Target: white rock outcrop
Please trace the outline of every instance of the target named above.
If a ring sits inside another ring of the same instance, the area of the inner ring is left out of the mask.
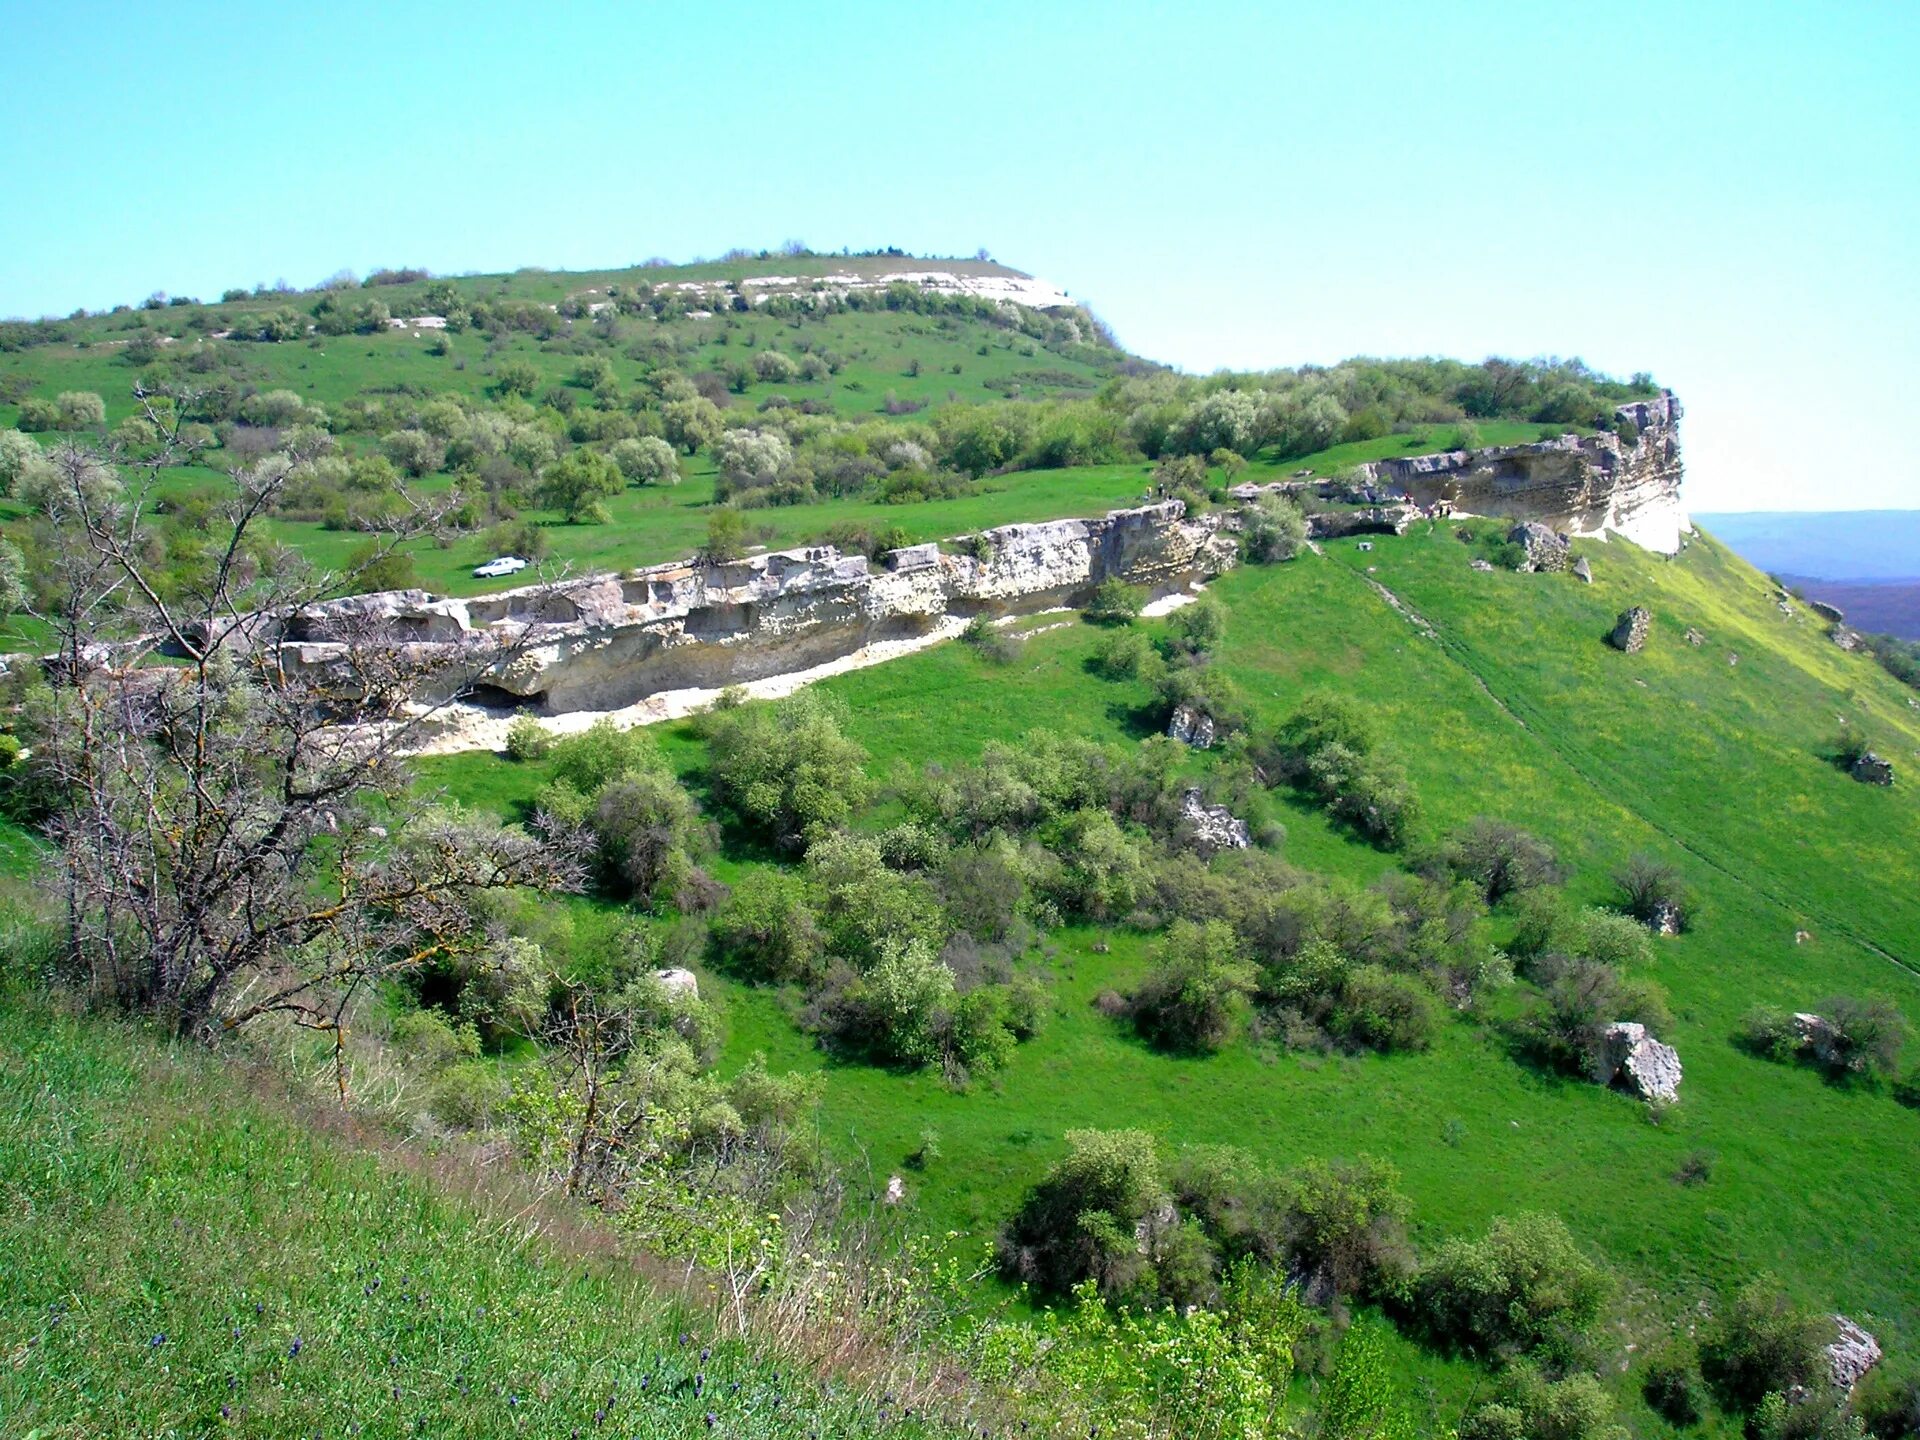
[[[1476,449],[1382,460],[1358,467],[1370,481],[1408,493],[1416,503],[1460,512],[1535,521],[1579,537],[1602,537],[1612,532],[1648,549],[1672,555],[1692,528],[1679,499],[1683,469],[1679,449],[1680,402],[1669,390],[1657,398],[1618,406],[1615,415],[1634,435],[1630,440],[1611,432],[1582,437],[1570,433],[1528,445]]]
[[[1882,1350],[1874,1336],[1849,1318],[1837,1314],[1833,1316],[1838,1332],[1837,1338],[1824,1348],[1831,1381],[1838,1388],[1849,1390],[1882,1359]]]
[[[1182,800],[1182,815],[1197,848],[1208,855],[1224,849],[1246,849],[1250,844],[1250,831],[1245,821],[1237,817],[1225,806],[1207,804],[1199,787],[1191,787],[1184,792]]]
[[[699,994],[697,977],[689,970],[682,968],[667,968],[654,971],[654,977],[670,995],[698,999]]]
[[[1643,1024],[1622,1020],[1610,1024],[1604,1033],[1603,1083],[1618,1083],[1641,1099],[1664,1102],[1676,1101],[1682,1077],[1682,1067],[1676,1050],[1651,1036]]]

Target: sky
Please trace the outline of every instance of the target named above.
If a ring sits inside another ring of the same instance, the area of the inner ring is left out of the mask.
[[[1193,371],[1333,362],[1350,355],[1576,356],[1612,374],[1649,370],[1686,405],[1687,503],[1701,511],[1920,507],[1920,86],[1920,3],[1416,4],[760,4],[209,4],[0,3],[9,74],[0,89],[0,315],[39,315],[282,279],[307,286],[339,270],[422,264],[438,273],[605,266],[782,244],[992,256],[1058,283],[1105,318],[1131,350]]]

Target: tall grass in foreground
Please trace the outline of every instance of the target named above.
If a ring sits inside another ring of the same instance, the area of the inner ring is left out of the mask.
[[[705,1305],[664,1300],[643,1273],[552,1242],[532,1215],[476,1195],[453,1195],[278,1112],[204,1054],[160,1046],[130,1028],[74,1019],[0,993],[0,1394],[0,1431],[10,1435],[321,1435],[916,1436],[944,1433],[888,1394],[801,1374],[751,1341],[717,1336]]]

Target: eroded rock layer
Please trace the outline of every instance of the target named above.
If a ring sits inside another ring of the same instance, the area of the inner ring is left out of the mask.
[[[722,562],[690,560],[460,600],[408,589],[312,606],[288,618],[280,637],[292,664],[323,668],[340,663],[345,641],[375,625],[398,641],[452,656],[485,640],[511,640],[514,654],[460,694],[496,711],[521,706],[548,715],[621,710],[665,692],[710,689],[787,675],[834,663],[880,643],[927,637],[977,614],[1001,615],[1083,603],[1099,583],[1114,578],[1161,595],[1185,589],[1236,563],[1241,512],[1235,507],[1189,517],[1182,501],[1168,500],[1094,519],[1008,525],[942,545],[921,544],[888,552],[878,563],[823,545]],[[1580,534],[1620,533],[1650,548],[1673,552],[1687,521],[1679,506],[1678,404],[1670,394],[1620,411],[1638,427],[1636,438],[1570,436],[1530,445],[1382,461],[1321,487],[1320,499],[1340,502],[1312,516],[1316,536],[1403,532],[1415,517],[1446,509],[1509,516]],[[1253,503],[1270,488],[1302,493],[1310,486],[1287,483],[1237,488],[1235,497]],[[450,698],[443,693],[415,696],[425,703]]]
[[[1568,434],[1526,445],[1488,448],[1382,460],[1361,467],[1373,484],[1404,492],[1420,505],[1447,505],[1456,511],[1536,522],[1581,537],[1615,532],[1647,549],[1675,554],[1690,526],[1680,500],[1682,469],[1679,442],[1680,402],[1670,391],[1656,399],[1618,406],[1615,417],[1629,424],[1632,440],[1610,433],[1584,437]]]

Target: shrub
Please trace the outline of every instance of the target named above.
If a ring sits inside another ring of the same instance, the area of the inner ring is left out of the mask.
[[[1658,927],[1663,921],[1678,929],[1686,929],[1691,907],[1691,898],[1688,886],[1675,867],[1641,851],[1632,856],[1613,878],[1621,893],[1623,910],[1643,924]]]
[[[693,799],[671,775],[661,771],[637,771],[614,779],[599,790],[589,822],[597,841],[600,863],[610,883],[645,907],[671,900],[683,909],[694,908],[702,897],[704,877],[693,863],[692,852],[704,839],[704,827]]]
[[[1655,959],[1653,943],[1646,929],[1631,918],[1607,910],[1589,909],[1581,913],[1574,922],[1573,944],[1579,954],[1600,963],[1617,968],[1650,965]]]
[[[1104,637],[1095,651],[1091,663],[1093,670],[1102,678],[1115,681],[1138,679],[1151,679],[1156,668],[1157,655],[1146,635],[1133,628],[1125,628]]]
[[[1650,1408],[1674,1425],[1684,1427],[1699,1423],[1703,1415],[1697,1354],[1691,1343],[1674,1342],[1663,1347],[1650,1357],[1641,1381],[1641,1394]]]
[[[1115,577],[1109,577],[1096,587],[1085,611],[1086,618],[1094,623],[1113,625],[1127,624],[1138,617],[1145,602],[1145,592],[1138,587],[1129,585]]]
[[[954,998],[954,977],[923,937],[883,944],[878,960],[867,973],[847,980],[823,1007],[823,1028],[837,1047],[879,1062],[917,1067],[940,1060],[946,1013]]]
[[[1459,1440],[1611,1440],[1624,1433],[1611,1424],[1613,1409],[1610,1396],[1594,1375],[1583,1373],[1552,1381],[1531,1365],[1513,1366],[1502,1375],[1496,1399],[1473,1410],[1459,1429]]]
[[[1657,987],[1627,981],[1612,967],[1590,959],[1555,955],[1544,958],[1534,974],[1542,993],[1520,1020],[1521,1038],[1539,1061],[1555,1068],[1592,1079],[1601,1073],[1607,1026],[1616,1021],[1636,1021],[1657,1032],[1668,1027],[1670,1020]]]
[[[516,762],[526,762],[544,758],[550,752],[555,738],[533,715],[521,714],[510,723],[506,735],[505,752],[508,758]]]
[[[1523,829],[1488,817],[1477,817],[1449,835],[1442,847],[1442,860],[1453,874],[1477,885],[1487,906],[1496,905],[1517,891],[1559,884],[1564,875],[1552,847]]]
[[[996,664],[1009,664],[1020,655],[1022,644],[1020,638],[996,627],[985,614],[977,614],[969,621],[960,638],[984,660]]]
[[[648,732],[638,728],[622,729],[604,717],[580,734],[554,739],[549,749],[553,780],[569,785],[583,795],[593,796],[606,784],[627,774],[658,770],[664,766]]]
[[[1256,974],[1231,926],[1217,920],[1200,925],[1183,920],[1174,923],[1161,945],[1154,970],[1133,996],[1131,1009],[1136,1029],[1152,1044],[1170,1050],[1195,1053],[1215,1052],[1230,1038],[1255,984]]]
[[[800,878],[782,870],[758,869],[748,872],[734,887],[728,902],[712,923],[711,936],[717,956],[727,968],[748,978],[775,981],[809,981],[817,977],[825,952],[825,937],[814,914],[806,885]]]
[[[1780,1062],[1792,1061],[1797,1055],[1801,1045],[1801,1035],[1790,1013],[1778,1007],[1762,1004],[1750,1009],[1743,1019],[1739,1037],[1741,1044],[1753,1053],[1765,1058]]]
[[[1312,1278],[1316,1286],[1338,1296],[1384,1297],[1399,1294],[1410,1280],[1415,1266],[1404,1228],[1412,1206],[1398,1188],[1400,1175],[1390,1163],[1364,1155],[1352,1161],[1309,1161],[1288,1177],[1284,1187],[1283,1247],[1291,1273]]]
[[[1367,965],[1353,968],[1346,978],[1328,1028],[1335,1038],[1348,1046],[1386,1051],[1420,1051],[1430,1046],[1437,1024],[1435,999],[1425,986],[1412,977],[1393,974],[1377,966]]]
[[[703,721],[715,789],[721,800],[744,822],[787,850],[804,848],[810,839],[845,823],[866,794],[866,750],[841,734],[841,709],[820,691],[804,690],[775,704],[745,706],[710,713]]]
[[[1067,1132],[1068,1153],[1030,1193],[1001,1233],[998,1249],[1003,1272],[1049,1295],[1064,1295],[1083,1280],[1094,1279],[1106,1293],[1122,1293],[1138,1277],[1144,1264],[1135,1239],[1135,1228],[1166,1203],[1166,1191],[1152,1135],[1140,1130],[1103,1131],[1079,1130]]]
[[[1487,1356],[1507,1351],[1539,1351],[1564,1357],[1594,1322],[1610,1287],[1603,1272],[1581,1253],[1557,1216],[1525,1213],[1512,1218],[1495,1218],[1482,1240],[1455,1238],[1446,1242],[1418,1278],[1415,1305],[1431,1334],[1439,1341]]]
[[[1740,1414],[1752,1414],[1767,1394],[1822,1382],[1822,1347],[1830,1337],[1831,1321],[1796,1306],[1773,1276],[1761,1275],[1747,1284],[1703,1326],[1699,1349],[1702,1375],[1725,1407]]]
[[[817,917],[833,952],[862,969],[872,964],[889,947],[913,938],[937,946],[945,934],[945,918],[930,882],[922,875],[903,874],[888,868],[877,840],[842,832],[826,834],[807,851],[807,868],[817,890]]]
[[[1189,656],[1198,656],[1210,653],[1218,644],[1225,631],[1225,611],[1218,601],[1209,596],[1201,599],[1174,612],[1168,620],[1168,639],[1175,652]]]
[[[1248,511],[1243,526],[1243,540],[1248,558],[1255,563],[1277,563],[1292,560],[1305,545],[1308,527],[1304,512],[1296,501],[1287,496],[1269,493]]]
[[[609,449],[609,456],[628,483],[678,485],[680,478],[678,454],[670,444],[656,436],[620,439]]]
[[[93,392],[70,391],[58,394],[53,403],[58,416],[56,428],[67,431],[76,431],[84,429],[97,429],[104,426],[106,415],[105,405],[101,396]]]
[[[1885,1000],[1867,1000],[1837,995],[1822,1003],[1821,1012],[1832,1030],[1818,1059],[1827,1069],[1840,1073],[1890,1075],[1895,1071],[1905,1037],[1906,1023],[1899,1009]]]

